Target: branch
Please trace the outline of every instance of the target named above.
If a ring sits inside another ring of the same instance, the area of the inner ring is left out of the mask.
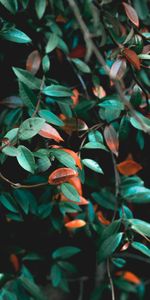
[[[113,221],[115,220],[118,208],[118,198],[119,194],[120,178],[119,173],[117,169],[116,159],[115,158],[113,153],[111,153],[112,155],[112,160],[114,169],[115,179],[115,197],[116,199],[114,212],[112,220]]]
[[[43,75],[40,87],[39,95],[38,96],[38,100],[34,111],[32,115],[32,117],[36,117],[35,116],[37,113],[39,109],[40,104],[42,99],[42,91],[44,86],[45,80],[45,75]]]
[[[124,95],[119,81],[113,79],[110,75],[110,69],[105,62],[105,61],[99,50],[95,44],[92,39],[92,35],[90,34],[89,30],[84,21],[82,17],[79,9],[75,1],[73,0],[67,0],[67,1],[75,16],[77,20],[81,30],[82,31],[85,42],[89,46],[90,50],[94,53],[98,61],[102,66],[106,73],[109,77],[114,83],[117,91],[123,104],[127,107],[131,114],[141,126],[144,132],[148,132],[149,133],[147,130],[147,127],[141,119],[136,113],[136,111],[135,111],[130,103]]]
[[[107,272],[109,280],[110,283],[112,296],[112,300],[115,300],[115,296],[114,287],[113,281],[111,276],[110,267],[110,261],[108,257],[107,262]]]
[[[29,189],[27,188],[31,189],[29,188],[35,188],[47,185],[48,183],[49,182],[45,182],[36,184],[27,185],[19,183],[16,183],[12,181],[7,178],[0,172],[0,178],[4,181],[11,185],[12,187],[17,188],[24,188]]]

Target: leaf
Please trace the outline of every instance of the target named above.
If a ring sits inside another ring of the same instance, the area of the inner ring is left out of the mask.
[[[30,205],[30,202],[35,201],[35,199],[33,195],[29,190],[25,189],[14,189],[13,194],[16,200],[16,201],[20,207],[21,207],[25,214],[28,214]]]
[[[44,73],[47,73],[49,71],[50,67],[50,60],[48,55],[45,55],[42,60],[42,66]]]
[[[131,245],[133,248],[139,251],[149,257],[150,257],[150,249],[148,247],[141,243],[137,242],[132,242]]]
[[[77,118],[66,118],[64,121],[65,127],[64,125],[63,129],[66,133],[70,135],[71,133],[72,135],[72,132],[84,131],[88,129],[88,127],[86,123],[82,120]]]
[[[52,83],[52,85],[45,87],[42,92],[44,92],[42,93],[48,96],[55,97],[71,97],[72,95],[72,91],[70,91],[67,87],[59,85],[53,85]]]
[[[4,31],[2,32],[1,30],[0,36],[4,39],[12,42],[24,44],[22,43],[31,43],[31,39],[23,32],[15,28],[10,28],[10,29],[4,32]]]
[[[110,223],[110,221],[105,218],[102,212],[103,211],[99,211],[97,212],[96,213],[97,217],[100,222],[104,225],[109,225]]]
[[[33,282],[24,276],[23,275],[18,278],[18,279],[23,287],[24,287],[27,292],[37,300],[46,300],[45,296],[43,294],[38,286]]]
[[[126,272],[122,271],[121,272],[117,272],[116,275],[121,275],[124,280],[131,282],[135,284],[140,284],[141,282],[140,278],[138,277],[133,273],[129,271],[124,271]]]
[[[82,162],[85,166],[98,173],[103,174],[103,171],[97,162],[91,159],[83,159]]]
[[[123,4],[126,14],[132,23],[137,27],[139,27],[139,20],[136,10],[130,5],[124,2],[121,4]]]
[[[4,140],[6,139],[8,146],[4,147],[2,150],[3,153],[5,153],[5,155],[11,156],[15,157],[17,154],[17,149],[12,145],[16,143],[17,139],[18,132],[18,128],[14,128],[9,131],[7,133],[4,137],[2,143],[2,148],[5,145]]]
[[[56,264],[54,264],[51,269],[51,270],[50,274],[53,286],[55,287],[59,286],[60,283],[62,278],[62,272],[60,267]]]
[[[82,166],[81,161],[78,155],[77,156],[77,152],[76,154],[73,150],[65,148],[62,148],[61,150],[69,154],[70,155],[71,155],[79,169],[82,169]]]
[[[128,48],[124,48],[123,50],[123,54],[129,62],[130,63],[138,70],[140,70],[141,66],[140,64],[140,60],[137,54],[132,50]]]
[[[57,47],[59,40],[59,39],[56,33],[51,33],[47,44],[45,49],[45,53],[47,54],[51,52]]]
[[[74,63],[78,70],[84,73],[91,73],[91,71],[89,67],[86,63],[81,60],[77,58],[73,59],[70,60]]]
[[[39,133],[39,132],[42,128],[45,122],[45,120],[41,118],[35,117],[33,118],[29,118],[24,121],[21,125],[19,129],[18,135],[19,139],[23,140],[27,140],[33,137],[37,134]]]
[[[17,0],[0,0],[0,2],[7,10],[13,14],[15,14],[16,13],[18,9],[18,5]]]
[[[33,74],[27,71],[20,68],[16,68],[14,67],[12,68],[14,72],[18,79],[29,87],[29,88],[34,89],[40,89],[41,84],[41,80],[35,77],[34,76]]]
[[[79,248],[70,246],[63,246],[65,247],[61,247],[55,250],[52,254],[52,258],[55,259],[67,259],[80,252],[81,250]]]
[[[103,140],[103,135],[97,130],[93,130],[95,131],[90,131],[88,134],[88,138],[90,142],[98,142],[103,144],[104,138]]]
[[[140,180],[139,179],[138,177],[134,176],[130,177],[122,177],[122,180],[120,188],[121,196],[126,200],[133,203],[145,204],[150,202],[150,189],[144,187],[144,182]]]
[[[17,156],[17,160],[21,167],[25,169],[27,171],[31,173],[34,173],[36,167],[34,157],[32,153],[29,149],[24,146],[20,145],[17,150],[18,152]]]
[[[136,129],[143,130],[144,132],[148,132],[149,134],[150,130],[150,119],[148,119],[148,118],[144,116],[140,113],[136,111],[136,114],[139,119],[141,119],[142,123],[143,121],[143,125],[142,127],[141,123],[136,120],[135,117],[130,117],[130,122],[134,128],[135,127]]]
[[[23,83],[19,81],[19,93],[20,97],[23,102],[23,104],[29,108],[30,109],[34,109],[35,105],[34,106],[36,97],[34,94],[32,90],[27,87],[28,86]]]
[[[146,236],[150,237],[150,224],[146,222],[139,219],[129,219],[130,225],[131,223],[131,228],[136,231],[136,232],[140,234],[141,233]]]
[[[26,65],[26,70],[30,72],[34,75],[37,73],[40,67],[41,62],[41,58],[40,54],[38,50],[35,50],[31,52],[27,58]]]
[[[85,144],[82,148],[83,149],[101,149],[107,151],[108,151],[106,147],[104,147],[106,146],[99,142],[89,142]]]
[[[96,86],[92,89],[94,94],[94,95],[100,99],[106,96],[106,92],[103,87],[99,85],[100,86]]]
[[[112,125],[108,125],[110,126],[106,126],[104,130],[104,135],[106,143],[110,150],[117,156],[118,156],[118,154],[119,142],[117,133]]]
[[[70,153],[66,153],[63,149],[63,148],[61,149],[52,149],[50,153],[61,163],[65,166],[69,168],[74,169],[76,172],[76,167],[75,165],[76,163],[73,157],[73,156],[70,155]]]
[[[80,198],[78,193],[74,186],[73,186],[69,183],[63,183],[60,188],[62,193],[63,193],[65,197],[68,197],[66,198],[72,201],[79,202],[80,202]]]
[[[142,169],[142,166],[138,163],[131,159],[128,159],[124,161],[118,164],[117,163],[117,168],[119,172],[123,175],[129,176],[134,175]]]
[[[150,60],[150,54],[139,54],[138,57],[143,60]]]
[[[126,68],[126,63],[125,59],[117,59],[113,64],[111,67],[110,72],[110,76],[112,79],[116,79],[118,80],[122,79],[125,74]]]
[[[70,178],[78,176],[78,174],[75,170],[68,168],[59,168],[57,169],[51,173],[48,179],[48,183],[52,185],[56,185],[61,184],[68,181]]]
[[[63,139],[55,128],[50,125],[51,124],[44,123],[40,131],[38,132],[40,136],[50,139],[52,139],[56,141],[57,142],[63,141]]]
[[[65,223],[65,227],[68,229],[74,229],[84,227],[86,224],[86,222],[82,220],[78,219]]]
[[[78,46],[72,49],[68,56],[71,58],[83,58],[85,56],[86,52],[86,48],[84,46],[80,45],[78,45]]]
[[[49,123],[53,124],[57,126],[63,126],[64,124],[64,122],[58,117],[53,113],[51,111],[44,109],[43,109],[38,112],[38,113],[40,117],[44,119]]]
[[[46,8],[46,0],[35,0],[35,8],[38,18],[41,19],[42,18]]]
[[[119,268],[125,267],[123,266],[127,263],[126,262],[124,259],[120,258],[113,258],[112,261],[112,263],[118,267]]]
[[[0,197],[0,201],[6,209],[12,212],[17,213],[18,213],[18,209],[15,201],[13,197],[8,193],[3,193],[5,194],[1,194]]]
[[[104,240],[100,247],[98,251],[98,258],[99,262],[100,262],[111,256],[116,249],[119,245],[121,242],[123,235],[123,233],[121,232],[119,233],[113,234],[113,235]]]
[[[12,253],[9,257],[9,259],[13,267],[15,272],[18,272],[20,268],[19,260],[17,256],[16,255]]]
[[[68,182],[75,187],[75,188],[78,192],[81,197],[82,195],[82,186],[81,181],[79,177],[73,177],[69,179],[68,178]],[[80,197],[80,201],[81,203],[81,199]],[[83,202],[85,202],[84,200]]]

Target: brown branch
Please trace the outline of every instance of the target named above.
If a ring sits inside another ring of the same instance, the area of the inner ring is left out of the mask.
[[[143,130],[144,131],[150,133],[150,132],[147,127],[142,120],[136,113],[136,112],[129,101],[128,101],[123,92],[119,81],[113,79],[110,75],[110,69],[106,64],[104,59],[99,50],[95,44],[92,39],[92,35],[90,34],[89,30],[84,21],[82,17],[79,9],[75,1],[73,0],[67,0],[67,1],[73,12],[78,22],[80,28],[83,34],[84,39],[86,44],[88,44],[88,45],[91,50],[95,55],[98,61],[102,66],[106,73],[109,77],[114,83],[117,91],[123,104],[127,107],[131,114],[141,126],[141,127]]]
[[[19,183],[16,183],[12,181],[7,178],[0,172],[0,177],[2,180],[6,182],[14,188],[24,188],[29,189],[27,188],[31,189],[29,188],[35,188],[47,185],[48,183],[49,182],[45,182],[36,184],[27,185]]]
[[[38,100],[34,111],[32,115],[32,117],[36,117],[35,116],[37,113],[39,109],[40,104],[42,99],[42,91],[44,86],[45,80],[45,75],[43,75],[40,87],[39,95],[38,96]]]

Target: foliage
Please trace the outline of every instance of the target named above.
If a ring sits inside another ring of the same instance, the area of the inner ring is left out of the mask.
[[[86,299],[95,300],[107,298],[111,295],[113,299],[125,300],[134,296],[141,300],[146,298],[147,279],[140,268],[134,271],[135,261],[149,263],[150,251],[148,244],[150,236],[150,226],[146,212],[150,199],[150,190],[146,175],[148,169],[149,155],[147,151],[150,129],[149,70],[150,49],[149,42],[150,36],[149,1],[89,0],[80,1],[68,0],[35,0],[0,0],[1,19],[0,36],[1,41],[0,60],[2,67],[1,111],[0,156],[1,171],[0,176],[1,241],[0,260],[0,298],[11,300],[48,299],[42,287],[50,282],[53,287],[63,289],[67,298],[72,293],[70,282],[80,283],[80,299],[83,299],[83,286],[84,280],[96,279]],[[80,269],[83,256],[87,265],[91,263],[94,270],[92,274]],[[85,247],[92,247],[96,257],[96,262],[93,254],[86,258]],[[91,243],[86,245],[86,240]]]

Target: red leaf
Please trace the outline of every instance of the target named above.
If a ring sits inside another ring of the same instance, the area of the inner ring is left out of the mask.
[[[86,52],[86,48],[84,46],[80,45],[79,44],[76,48],[72,49],[72,50],[69,55],[70,58],[83,58],[84,57]]]
[[[71,98],[73,101],[73,107],[74,107],[78,104],[79,100],[79,91],[77,89],[73,89],[73,96],[71,96]]]
[[[130,63],[138,70],[140,70],[140,60],[137,54],[132,50],[128,48],[124,48],[123,53],[123,54]]]
[[[118,79],[118,80],[122,78],[124,76],[126,69],[126,60],[124,59],[117,59],[113,64],[110,70],[110,77],[113,79]]]
[[[39,132],[39,135],[46,138],[51,139],[52,139],[58,142],[63,141],[62,137],[61,137],[56,129],[49,124],[45,123],[42,128]]]
[[[123,271],[119,271],[121,272],[117,272],[116,275],[118,276],[122,276],[124,280],[125,279],[127,281],[131,282],[135,284],[140,284],[141,282],[140,278],[133,273],[129,271],[124,271],[126,272]]]
[[[102,212],[103,211],[98,211],[96,214],[98,219],[101,223],[105,225],[109,225],[110,223],[110,221],[105,218]]]
[[[112,125],[108,125],[110,126],[106,126],[104,130],[104,135],[106,143],[110,150],[117,156],[118,156],[119,141],[118,138],[117,133]]]
[[[79,157],[73,150],[65,148],[60,149],[71,155],[75,161],[77,166],[81,169],[82,169],[82,165]]]
[[[31,52],[27,59],[26,64],[26,69],[31,72],[31,73],[35,75],[39,69],[40,67],[41,62],[41,58],[39,53],[36,49],[35,51]]]
[[[14,254],[11,254],[9,258],[10,261],[16,273],[17,272],[18,272],[20,268],[18,257]]]
[[[73,185],[78,192],[80,196],[81,195],[82,197],[82,190],[81,179],[80,181],[79,177],[73,177],[69,179],[68,182]]]
[[[131,22],[136,26],[139,27],[139,19],[137,13],[134,8],[130,5],[124,2],[123,3],[123,4],[126,14]]]
[[[76,220],[74,220],[66,223],[65,226],[66,227],[69,229],[81,228],[82,227],[86,225],[86,222],[82,220],[78,219]]]
[[[142,169],[142,166],[133,160],[129,159],[126,160],[118,164],[117,167],[118,171],[123,175],[129,176],[134,175]]]
[[[70,168],[59,168],[57,169],[51,173],[48,179],[48,183],[52,185],[56,185],[61,184],[65,182],[68,182],[69,179],[73,177],[78,176],[78,173],[74,170]]]

